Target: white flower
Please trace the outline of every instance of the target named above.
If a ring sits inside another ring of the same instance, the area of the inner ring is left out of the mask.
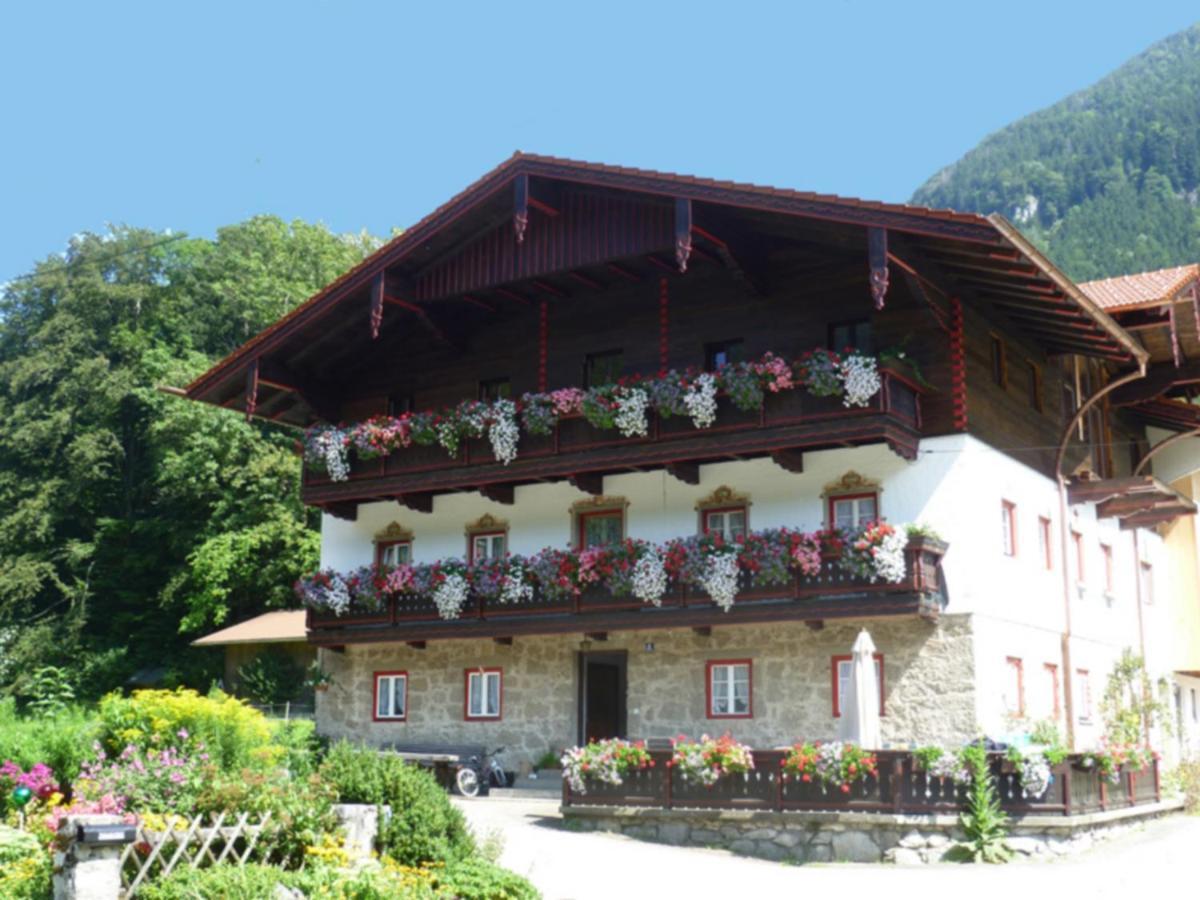
[[[970,773],[957,754],[943,749],[941,756],[929,766],[928,773],[929,777],[952,781],[956,784],[968,784],[971,778]]]
[[[907,537],[905,532],[900,529],[895,529],[883,539],[875,551],[873,559],[875,577],[880,580],[891,583],[897,583],[903,580],[906,574],[905,549],[907,545]]]
[[[1020,779],[1024,798],[1040,798],[1045,794],[1049,787],[1052,777],[1050,766],[1044,755],[1038,751],[1022,757],[1020,768]]]
[[[615,397],[617,408],[613,418],[618,429],[624,437],[645,437],[648,433],[648,421],[647,412],[649,404],[649,395],[639,387],[620,390]]]
[[[347,452],[347,442],[342,431],[336,428],[329,428],[316,435],[312,440],[312,446],[316,455],[323,464],[332,481],[344,481],[348,479],[350,469]]]
[[[709,428],[715,422],[717,414],[717,384],[713,374],[705,373],[700,375],[683,396],[683,403],[696,428]]]
[[[845,407],[866,406],[868,402],[881,388],[881,382],[875,358],[855,353],[847,356],[842,362],[838,374],[843,383],[843,403]]]
[[[661,605],[661,599],[667,588],[668,578],[662,558],[656,550],[650,549],[636,562],[632,575],[632,588],[634,595],[644,602],[657,606]]]
[[[701,583],[705,591],[716,604],[726,612],[731,609],[738,590],[739,574],[737,556],[733,553],[716,553],[706,558],[704,572],[701,578]]]
[[[494,454],[498,460],[507,465],[517,458],[517,447],[519,439],[519,432],[516,420],[516,406],[512,401],[501,399],[494,403],[492,409],[493,418],[487,434]]]
[[[340,575],[333,575],[328,586],[314,588],[315,600],[318,606],[322,606],[328,609],[338,616],[342,615],[349,608],[351,599],[348,585]]]
[[[516,604],[531,600],[534,592],[533,587],[526,579],[523,567],[514,565],[509,571],[501,587],[499,598],[500,603],[504,604],[511,603]]]
[[[457,456],[459,447],[460,439],[459,433],[455,424],[452,420],[446,419],[435,426],[435,430],[439,444],[445,449],[451,457]]]
[[[442,618],[449,620],[457,618],[467,599],[469,589],[467,581],[461,574],[448,574],[433,590],[433,600]]]

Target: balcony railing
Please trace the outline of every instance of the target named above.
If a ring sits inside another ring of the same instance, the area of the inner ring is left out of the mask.
[[[506,603],[474,595],[455,619],[443,620],[430,596],[401,595],[374,609],[351,609],[340,616],[309,609],[307,624],[310,641],[325,645],[372,642],[422,640],[431,638],[494,637],[586,631],[601,631],[797,620],[816,621],[831,618],[915,615],[935,620],[943,606],[939,564],[946,545],[927,539],[913,538],[906,549],[906,574],[899,583],[874,582],[849,574],[833,559],[824,560],[819,574],[811,576],[796,575],[783,585],[755,586],[746,575],[732,608],[725,613],[704,593],[688,585],[673,584],[657,608],[631,596],[617,596],[596,585],[572,597],[551,596],[537,588],[526,602]]]
[[[648,436],[625,438],[618,431],[597,429],[581,417],[562,418],[549,436],[533,436],[522,430],[517,459],[507,466],[497,462],[487,439],[467,440],[453,458],[441,446],[410,446],[375,460],[352,459],[348,481],[334,482],[322,473],[305,470],[303,499],[313,504],[470,489],[595,473],[638,470],[684,462],[706,462],[766,455],[776,451],[884,442],[906,458],[915,457],[921,423],[919,390],[912,382],[888,370],[882,370],[880,391],[863,407],[845,408],[839,397],[815,397],[800,389],[767,395],[758,410],[741,411],[726,397],[719,398],[716,424],[698,431],[687,416],[663,418],[651,414]]]
[[[565,806],[607,806],[778,811],[832,811],[918,814],[957,813],[967,801],[967,786],[925,775],[909,751],[880,751],[876,754],[878,777],[868,777],[852,785],[849,794],[824,788],[818,783],[781,778],[781,766],[786,750],[753,750],[755,769],[747,774],[722,777],[712,788],[687,782],[668,764],[672,754],[667,750],[650,751],[655,767],[629,772],[620,786],[588,781],[585,794],[575,793],[564,778],[562,799]],[[992,754],[990,763],[1002,807],[1011,815],[1076,815],[1157,803],[1162,795],[1157,761],[1139,772],[1124,767],[1115,785],[1102,776],[1097,766],[1083,767],[1081,755],[1073,755],[1051,769],[1053,780],[1042,797],[1025,798],[1015,767],[1000,754]]]

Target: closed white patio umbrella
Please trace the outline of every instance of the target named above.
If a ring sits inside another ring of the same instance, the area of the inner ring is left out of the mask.
[[[879,689],[875,658],[876,647],[867,631],[863,629],[858,635],[852,648],[849,677],[840,701],[839,739],[856,744],[866,749],[881,749],[881,740],[879,710]]]

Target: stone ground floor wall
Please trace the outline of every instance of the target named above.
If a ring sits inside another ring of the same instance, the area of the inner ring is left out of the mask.
[[[686,629],[616,632],[589,644],[589,652],[628,654],[627,735],[643,738],[730,731],[739,739],[761,749],[800,740],[836,738],[837,722],[832,713],[832,657],[849,653],[857,632],[866,626],[884,660],[885,714],[881,724],[885,745],[939,743],[954,745],[976,736],[973,637],[969,616],[943,616],[938,624],[914,618],[829,622],[817,631],[800,622],[714,627],[708,636]],[[375,744],[405,742],[503,745],[508,768],[525,768],[548,750],[558,751],[577,742],[580,635],[517,638],[508,646],[485,639],[433,641],[420,650],[401,643],[346,646],[345,652],[321,651],[321,664],[334,678],[330,689],[317,695],[317,726],[320,734]],[[712,720],[706,717],[706,661],[750,659],[752,667],[752,718]],[[502,669],[502,718],[488,721],[464,720],[465,671],[479,667]],[[408,716],[405,722],[372,721],[374,673],[398,671],[408,675]]]
[[[910,865],[945,861],[953,845],[964,837],[956,816],[899,816],[875,813],[818,812],[763,812],[594,807],[571,806],[562,811],[568,827],[623,834],[638,839],[678,845],[728,849],[741,855],[790,862],[888,862]],[[1175,800],[1133,809],[1070,817],[1028,816],[1010,823],[1008,845],[1018,857],[1049,859],[1077,852],[1122,834],[1147,820],[1181,808],[1181,801]]]

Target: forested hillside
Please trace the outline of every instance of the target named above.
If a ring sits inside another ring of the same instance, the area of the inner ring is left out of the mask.
[[[221,230],[213,241],[121,228],[104,235],[76,235],[65,256],[49,256],[28,276],[10,282],[0,298],[0,693],[23,695],[37,666],[64,666],[80,698],[111,689],[142,666],[167,667],[169,679],[206,683],[204,667],[218,656],[185,650],[197,630],[268,607],[288,605],[292,580],[316,560],[318,545],[314,516],[298,502],[295,434],[160,393],[155,386],[185,384],[223,355],[362,258],[377,243],[366,235],[338,236],[321,227],[262,216]]]
[[[1025,230],[1075,279],[1084,280],[1200,260],[1200,24],[1161,41],[1096,84],[991,135],[958,162],[937,173],[913,194],[914,203],[988,213],[1000,211]]]

